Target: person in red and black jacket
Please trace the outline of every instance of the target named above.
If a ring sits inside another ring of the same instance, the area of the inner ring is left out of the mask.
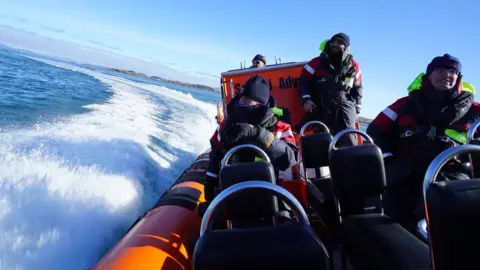
[[[303,120],[296,128],[298,131],[305,122],[313,120],[318,120],[324,122],[329,128],[333,135],[346,128],[354,128],[361,110],[363,86],[362,85],[362,76],[359,64],[355,61],[350,53],[350,40],[349,36],[343,33],[334,34],[331,39],[327,41],[320,56],[314,58],[303,67],[299,81],[298,93],[303,107],[307,114]],[[356,135],[346,136],[341,144],[345,144],[356,145]]]
[[[367,132],[383,152],[387,178],[387,189],[384,199],[385,213],[401,223],[411,226],[417,221],[424,217],[423,204],[421,200],[422,183],[426,170],[433,159],[443,151],[449,148],[466,143],[466,133],[473,122],[480,117],[480,104],[474,101],[474,89],[472,85],[462,81],[461,64],[459,60],[448,54],[434,58],[428,66],[425,73],[421,73],[408,88],[408,96],[400,98],[379,113],[367,128]],[[460,157],[444,167],[437,180],[469,179],[469,171],[465,161]]]
[[[209,164],[206,175],[205,194],[205,198],[207,202],[211,202],[215,195],[215,190],[218,184],[218,176],[220,169],[220,162],[226,152],[233,147],[240,144],[253,144],[263,149],[269,157],[274,168],[277,177],[280,171],[287,170],[296,164],[298,151],[293,133],[290,125],[278,119],[275,113],[276,101],[274,97],[270,95],[268,82],[261,75],[254,75],[244,84],[242,92],[231,100],[227,107],[227,116],[214,133],[210,140],[211,148]]]

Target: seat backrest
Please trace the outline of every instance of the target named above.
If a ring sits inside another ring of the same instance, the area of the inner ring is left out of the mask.
[[[220,270],[269,269],[288,270],[286,269],[319,270],[326,269],[326,256],[322,244],[309,225],[294,223],[286,223],[275,226],[257,227],[241,229],[214,231],[209,232],[200,237],[196,244],[193,256],[193,270]]]
[[[473,180],[458,180],[438,182],[431,184],[428,189],[426,195],[426,201],[428,209],[429,231],[429,237],[431,241],[434,259],[435,270],[456,269],[473,269],[478,263],[478,246],[480,242],[480,179]]]
[[[331,133],[323,132],[321,133],[316,133],[308,135],[303,136],[300,138],[300,142],[303,164],[304,168],[318,168],[322,167],[329,166],[329,146],[332,139]]]
[[[365,200],[374,197],[379,197],[377,208],[380,209],[380,198],[386,187],[386,181],[385,170],[383,161],[382,152],[378,146],[374,144],[363,144],[361,145],[338,148],[331,151],[330,156],[330,169],[334,192],[335,197],[339,200],[342,216],[365,213]]]
[[[278,202],[276,197],[272,195],[266,194],[260,190],[247,190],[229,199],[225,203],[225,211],[226,219],[233,222],[231,224],[252,223],[249,221],[266,219],[270,224],[278,211]],[[275,185],[276,181],[273,166],[269,163],[261,161],[259,162],[235,163],[227,165],[221,169],[219,176],[219,186],[221,191],[235,184],[251,180],[257,180],[269,182]]]

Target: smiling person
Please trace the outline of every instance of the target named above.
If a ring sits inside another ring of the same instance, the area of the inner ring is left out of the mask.
[[[421,197],[423,179],[427,168],[433,159],[444,150],[466,143],[466,133],[471,124],[480,116],[480,104],[474,101],[475,90],[471,84],[462,81],[462,66],[460,60],[448,54],[434,58],[428,66],[425,73],[420,74],[408,88],[408,96],[399,99],[379,113],[368,127],[367,132],[383,151],[387,180],[387,189],[384,199],[385,213],[398,221],[409,229],[413,229],[414,223],[424,217],[423,204]],[[469,179],[467,161],[463,156],[449,162],[438,176],[437,181],[448,180]]]

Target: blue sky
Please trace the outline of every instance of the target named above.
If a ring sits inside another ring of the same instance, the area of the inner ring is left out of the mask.
[[[360,64],[364,77],[364,116],[372,117],[389,104],[406,93],[406,88],[419,72],[423,72],[430,60],[435,56],[448,53],[461,58],[465,79],[480,88],[480,58],[476,49],[480,41],[480,22],[475,19],[480,8],[480,1],[450,1],[440,0],[410,1],[357,1],[345,0],[340,2],[311,0],[302,1],[264,0],[221,1],[217,0],[202,1],[188,0],[180,1],[162,0],[112,1],[90,0],[74,1],[60,0],[44,1],[0,0],[0,25],[26,30],[45,36],[95,48],[99,50],[165,65],[189,74],[211,79],[212,85],[219,81],[216,77],[223,71],[239,67],[239,61],[246,60],[247,64],[256,53],[265,54],[271,64],[275,56],[280,56],[284,61],[306,61],[319,54],[318,47],[321,41],[342,30],[351,37],[352,53]]]

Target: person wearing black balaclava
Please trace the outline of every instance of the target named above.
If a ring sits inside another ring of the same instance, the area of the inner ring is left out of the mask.
[[[424,215],[421,194],[423,179],[427,169],[433,159],[444,150],[466,143],[466,133],[471,124],[480,116],[480,104],[474,101],[474,89],[472,85],[462,81],[462,66],[459,59],[448,54],[444,54],[433,59],[428,65],[425,73],[421,73],[408,88],[408,95],[399,99],[379,113],[367,128],[367,133],[383,151],[387,182],[387,188],[384,198],[385,213],[398,221],[408,229],[415,230],[415,225]],[[468,159],[459,156],[447,164],[438,176],[437,181],[446,180],[469,179]]]
[[[213,200],[215,189],[218,184],[218,175],[220,168],[220,162],[226,152],[233,147],[240,144],[253,144],[264,150],[269,157],[274,168],[276,175],[281,171],[287,170],[296,164],[296,159],[298,151],[290,125],[278,119],[275,112],[276,104],[276,100],[269,92],[269,86],[266,80],[262,76],[256,75],[248,79],[244,85],[241,92],[231,100],[227,107],[227,116],[213,135],[210,140],[211,148],[209,163],[206,175],[205,196],[207,202]]]
[[[323,50],[321,54],[308,62],[303,68],[299,80],[298,92],[303,108],[306,112],[305,118],[294,128],[298,131],[306,122],[314,120],[321,121],[327,125],[333,135],[347,128],[355,128],[361,108],[363,87],[360,66],[350,53],[350,37],[344,33],[339,33],[332,36],[321,49]],[[356,135],[352,134],[346,136],[340,140],[339,144],[346,145],[357,145]]]

